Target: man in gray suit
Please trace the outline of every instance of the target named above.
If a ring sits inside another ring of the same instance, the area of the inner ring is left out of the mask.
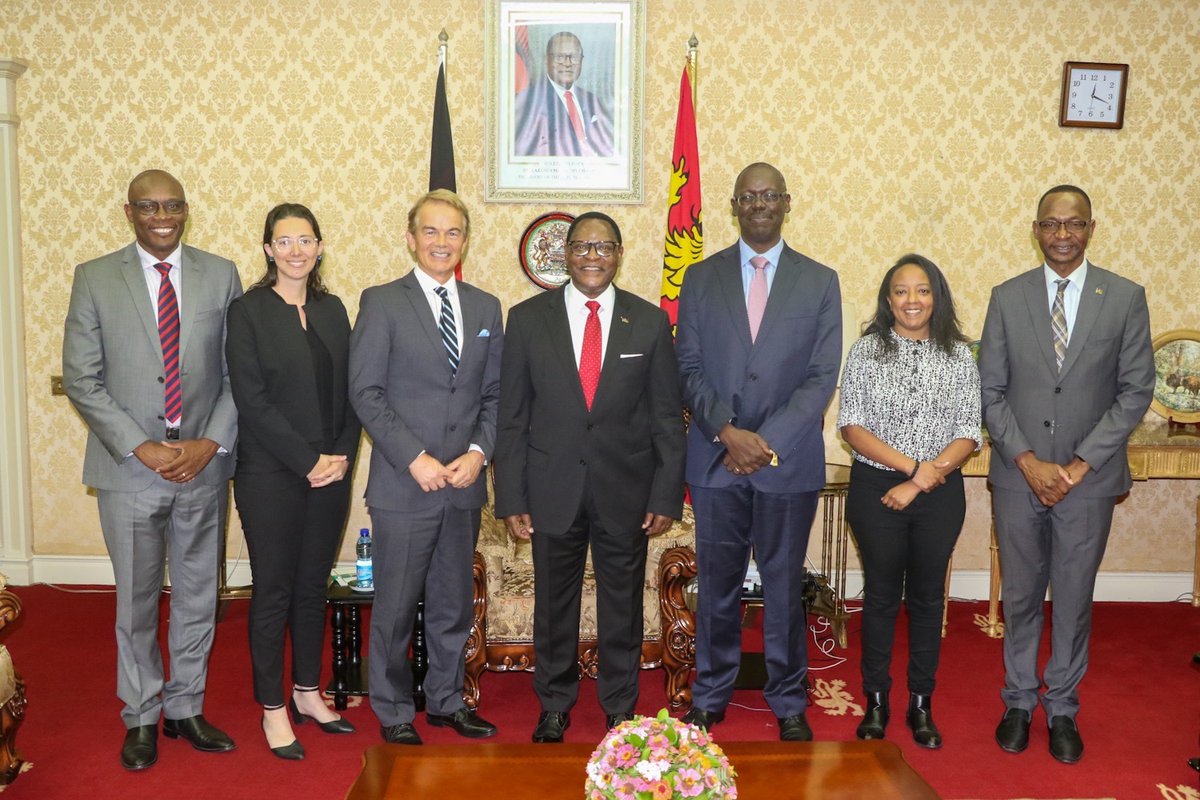
[[[685,467],[696,519],[699,596],[693,705],[684,720],[707,727],[719,723],[731,698],[741,651],[741,591],[752,546],[762,579],[764,602],[763,631],[767,678],[763,694],[779,722],[780,739],[805,742],[813,737],[805,717],[806,629],[803,608],[804,561],[819,490],[825,484],[823,414],[835,387],[841,358],[841,303],[837,273],[788,247],[780,234],[791,203],[783,175],[770,164],[756,163],[745,168],[737,178],[730,206],[741,230],[741,241],[688,269],[682,289],[677,329],[677,350],[685,404],[692,409]]]
[[[1045,691],[1041,698],[1049,724],[1049,751],[1061,763],[1076,763],[1084,748],[1075,720],[1079,708],[1078,687],[1087,668],[1093,587],[1106,546],[1116,500],[1132,487],[1126,453],[1128,436],[1150,406],[1155,378],[1147,304],[1143,287],[1086,261],[1085,250],[1096,225],[1089,197],[1076,186],[1059,185],[1042,195],[1032,230],[1045,258],[1044,264],[994,287],[979,349],[983,412],[993,450],[990,469],[996,530],[1003,570],[1005,687],[1001,694],[1007,709],[995,735],[1000,748],[1016,754],[1027,748],[1031,716],[1039,700],[1038,651],[1043,625],[1043,603],[1048,585],[1053,594],[1051,655],[1044,672]]]
[[[487,490],[482,469],[494,450],[503,334],[499,302],[495,297],[454,278],[469,239],[469,217],[465,206],[455,193],[442,189],[426,193],[409,211],[406,239],[418,267],[396,281],[364,291],[350,346],[350,399],[373,445],[366,500],[374,527],[374,599],[369,639],[368,672],[371,705],[381,724],[382,738],[391,743],[419,745],[408,653],[416,608],[423,594],[426,599],[426,626],[430,665],[425,684],[428,723],[473,739],[492,736],[496,727],[467,709],[463,701],[464,649],[471,625],[473,555]]]
[[[197,750],[219,752],[235,749],[232,740],[202,717],[208,659],[214,634],[221,534],[224,530],[236,432],[236,414],[224,361],[225,314],[229,303],[243,292],[234,263],[180,243],[189,210],[181,184],[168,173],[152,169],[133,178],[124,210],[136,233],[136,243],[76,267],[62,347],[65,393],[89,428],[82,481],[96,490],[102,531],[113,566],[117,593],[118,694],[127,731],[120,762],[131,771],[147,768],[157,761],[157,722],[162,714],[164,735],[188,739]],[[172,586],[169,631],[170,680],[165,682],[158,635],[159,600],[167,556]]]

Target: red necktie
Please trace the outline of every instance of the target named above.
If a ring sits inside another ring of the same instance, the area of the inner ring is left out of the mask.
[[[580,143],[585,142],[585,136],[582,122],[580,114],[572,92],[568,89],[564,94],[570,121],[574,130],[575,136]]]
[[[585,303],[590,312],[586,322],[579,365],[579,376],[587,407],[590,412],[600,376],[602,343],[601,338],[601,328],[598,312],[600,306],[597,301],[590,300]]]
[[[164,379],[165,420],[170,423],[179,423],[182,410],[182,399],[179,366],[179,342],[180,326],[177,299],[174,288],[169,278],[170,264],[164,262],[155,265],[155,269],[162,275],[158,298],[158,324],[163,357]]]

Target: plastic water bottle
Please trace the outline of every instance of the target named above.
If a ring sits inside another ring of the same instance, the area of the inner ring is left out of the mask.
[[[373,589],[372,545],[369,528],[360,529],[360,535],[356,545],[356,584],[361,589]]]

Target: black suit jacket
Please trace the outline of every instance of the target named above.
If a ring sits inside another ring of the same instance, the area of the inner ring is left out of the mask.
[[[578,375],[562,287],[521,303],[510,310],[502,363],[496,458],[496,517],[530,513],[538,535],[565,532],[577,516],[586,483],[593,495],[606,530],[639,529],[647,511],[679,519],[682,511],[685,440],[677,366],[668,318],[660,308],[618,288],[599,382],[590,413],[586,406]]]
[[[310,348],[296,310],[269,287],[254,288],[230,305],[227,320],[226,354],[239,427],[238,470],[244,472],[291,471],[303,477],[311,471],[322,452],[324,433]],[[309,326],[327,347],[333,363],[332,391],[335,443],[332,454],[347,455],[352,469],[360,438],[360,424],[349,403],[347,379],[350,326],[346,310],[339,298],[329,293],[318,299],[310,298],[304,307]]]

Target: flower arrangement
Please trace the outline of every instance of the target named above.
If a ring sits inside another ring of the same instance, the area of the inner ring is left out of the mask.
[[[611,730],[593,753],[588,763],[585,796],[587,800],[676,800],[684,798],[698,798],[702,800],[732,800],[738,796],[735,781],[736,773],[723,751],[702,728],[673,719],[664,708],[655,718],[636,716]]]

